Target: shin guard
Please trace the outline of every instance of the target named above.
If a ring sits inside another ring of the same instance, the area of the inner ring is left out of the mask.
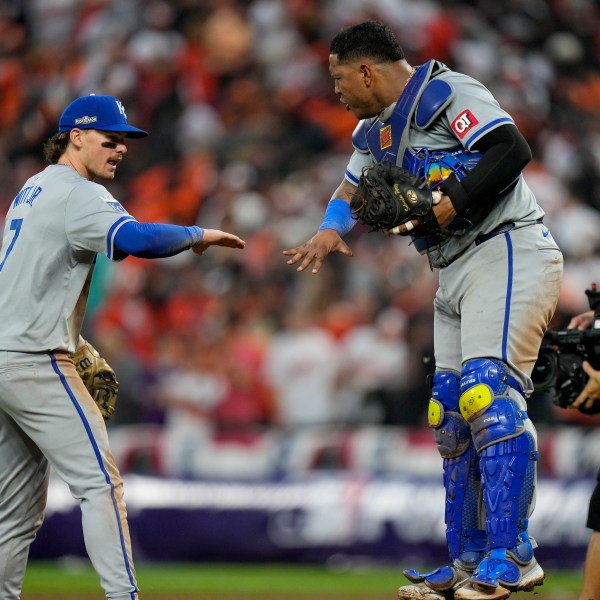
[[[433,377],[432,396],[429,407],[429,425],[434,428],[434,435],[438,450],[443,459],[443,476],[445,492],[445,513],[446,535],[450,558],[461,568],[467,570],[474,569],[482,557],[485,549],[485,533],[482,529],[479,513],[481,501],[481,480],[477,454],[472,442],[470,427],[459,411],[459,377],[454,372],[436,372]]]
[[[486,529],[488,550],[505,549],[520,563],[526,563],[532,560],[534,543],[527,534],[528,519],[534,500],[537,456],[535,430],[528,418],[521,392],[511,382],[507,366],[500,361],[489,359],[477,359],[465,363],[461,383],[460,412],[470,425],[475,448],[479,455],[479,463],[483,487],[483,497],[486,514]]]

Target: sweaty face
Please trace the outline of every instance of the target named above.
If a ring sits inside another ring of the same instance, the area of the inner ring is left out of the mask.
[[[334,82],[334,91],[341,101],[358,119],[362,119],[378,115],[384,107],[380,106],[374,93],[372,67],[364,62],[358,61],[340,63],[336,54],[330,54],[329,59],[329,70]]]
[[[101,178],[102,179],[113,179],[118,164],[122,159],[127,150],[125,143],[125,134],[118,132],[109,132],[90,129],[91,130],[81,130],[81,159],[83,166],[89,174],[89,179]]]

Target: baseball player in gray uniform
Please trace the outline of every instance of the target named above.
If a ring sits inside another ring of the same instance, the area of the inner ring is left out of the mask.
[[[166,224],[140,223],[101,185],[92,181],[97,178],[111,181],[127,150],[126,137],[145,137],[147,133],[128,124],[122,103],[110,96],[91,95],[76,99],[64,110],[59,123],[59,132],[46,143],[45,154],[51,165],[28,180],[7,209],[0,255],[0,314],[3,324],[0,330],[0,599],[13,600],[19,599],[30,546],[43,520],[50,466],[67,483],[73,496],[80,502],[85,546],[108,599],[138,599],[138,593],[123,495],[123,483],[109,447],[105,423],[101,413],[74,366],[71,356],[85,342],[80,334],[91,277],[98,252],[115,261],[130,255],[147,258],[170,256],[189,249],[200,255],[212,244],[242,249],[246,243],[235,235],[216,230]]]
[[[333,252],[353,254],[341,237],[355,224],[349,206],[364,168],[374,162],[391,161],[426,179],[430,188],[442,191],[442,199],[434,208],[436,219],[444,230],[440,240],[417,237],[418,220],[411,220],[391,231],[412,237],[416,247],[439,272],[439,285],[434,301],[434,341],[436,370],[431,381],[432,395],[427,413],[443,463],[446,534],[450,563],[425,574],[411,569],[403,572],[412,584],[399,588],[399,598],[496,600],[543,583],[544,575],[534,556],[535,541],[528,535],[528,520],[534,506],[537,451],[535,429],[528,417],[526,399],[534,389],[530,377],[544,333],[556,307],[562,278],[563,256],[542,221],[544,214],[520,173],[531,157],[530,149],[511,118],[480,82],[451,70],[434,59],[414,68],[409,65],[391,29],[380,23],[371,21],[354,25],[336,35],[330,46],[329,68],[340,100],[360,121],[353,135],[354,149],[343,180],[329,201],[320,230],[306,243],[283,252],[298,271],[318,272],[326,256]]]

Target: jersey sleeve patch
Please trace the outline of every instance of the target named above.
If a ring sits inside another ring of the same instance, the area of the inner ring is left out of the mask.
[[[121,213],[128,214],[126,209],[112,196],[104,196],[101,198],[113,211]]]
[[[466,136],[469,131],[479,124],[479,121],[477,119],[469,109],[463,111],[452,121],[451,126],[453,130],[460,139],[462,139]]]

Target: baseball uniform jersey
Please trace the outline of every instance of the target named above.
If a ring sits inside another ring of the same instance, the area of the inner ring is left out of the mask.
[[[56,163],[29,179],[13,201],[6,216],[2,249],[0,253],[0,284],[11,289],[11,294],[0,294],[0,313],[4,323],[0,331],[0,350],[35,352],[60,349],[72,352],[76,349],[87,300],[89,278],[98,252],[115,259],[114,237],[119,227],[128,220],[134,220],[105,187],[85,179],[69,166]]]

